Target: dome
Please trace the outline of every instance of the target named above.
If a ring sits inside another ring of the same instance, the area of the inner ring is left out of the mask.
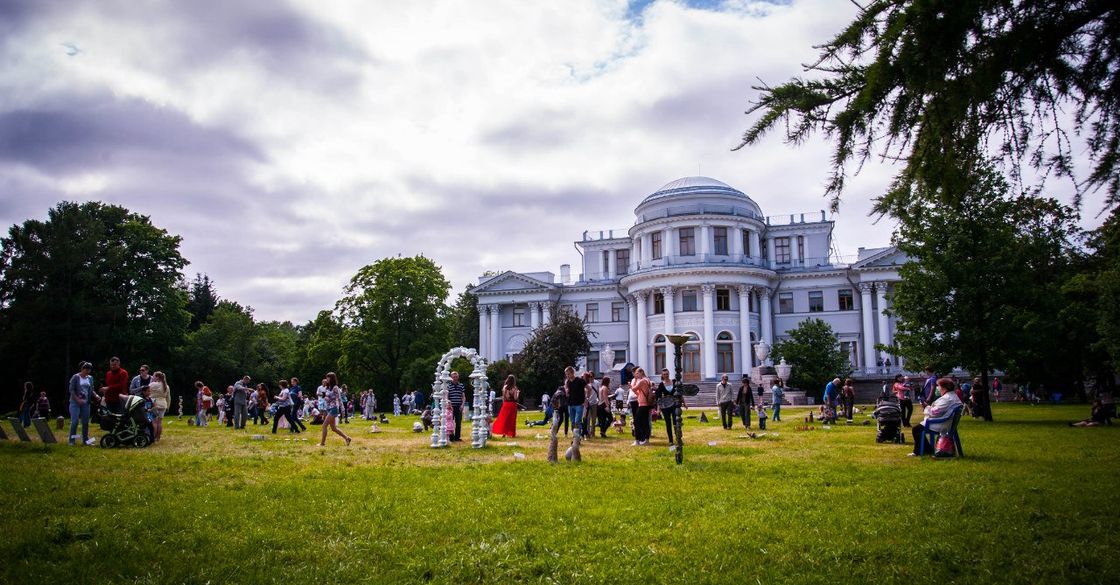
[[[750,201],[749,197],[742,192],[716,179],[700,176],[693,176],[678,179],[666,184],[648,196],[638,206],[662,199],[682,195],[709,194],[731,196]]]

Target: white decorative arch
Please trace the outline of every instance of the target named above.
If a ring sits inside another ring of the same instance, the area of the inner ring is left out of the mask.
[[[473,448],[483,448],[490,434],[489,386],[486,374],[487,361],[474,348],[454,347],[442,356],[436,368],[432,388],[433,410],[433,432],[430,446],[434,448],[447,447],[449,431],[446,422],[451,406],[447,399],[448,385],[451,379],[451,363],[456,359],[461,357],[469,360],[474,368],[469,377],[474,388],[471,421],[471,443]]]

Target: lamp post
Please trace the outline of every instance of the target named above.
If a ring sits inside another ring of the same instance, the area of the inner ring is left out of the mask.
[[[675,401],[675,405],[666,404],[672,418],[676,437],[675,446],[675,460],[678,465],[683,463],[682,402],[682,396],[694,396],[699,392],[699,387],[695,385],[682,383],[683,362],[683,346],[691,339],[691,335],[669,334],[665,338],[676,347],[674,363],[675,375],[674,385],[676,392],[669,402]],[[662,406],[663,398],[658,401],[659,410],[665,410]]]

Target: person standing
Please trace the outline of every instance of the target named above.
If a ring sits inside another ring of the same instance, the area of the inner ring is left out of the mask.
[[[511,373],[506,379],[501,390],[502,400],[502,405],[491,429],[492,435],[499,435],[503,437],[516,437],[516,427],[520,392],[516,385],[516,377]]]
[[[727,374],[723,374],[720,381],[716,386],[716,399],[719,409],[722,426],[724,430],[730,430],[733,425],[735,396],[734,391],[730,386]]]
[[[683,443],[683,438],[681,434],[682,425],[681,414],[681,409],[686,406],[682,395],[677,384],[672,380],[668,369],[663,369],[660,375],[661,379],[654,396],[660,414],[665,423],[668,440],[671,450],[675,450],[677,446],[674,442],[674,429],[676,429],[677,443]]]
[[[79,372],[71,377],[68,387],[70,423],[69,444],[74,445],[77,438],[77,427],[80,420],[82,432],[81,438],[84,444],[89,445],[95,444],[95,440],[89,437],[88,431],[90,415],[90,400],[98,395],[93,391],[93,380],[91,375],[92,367],[91,362],[82,362],[79,367]]]
[[[587,385],[583,377],[576,377],[574,367],[568,366],[564,370],[565,378],[565,388],[568,404],[568,412],[571,423],[573,440],[565,455],[567,460],[581,461],[580,447],[582,436],[582,428],[583,415],[586,408],[587,399],[586,395]]]
[[[822,422],[830,422],[834,423],[837,417],[837,406],[840,390],[841,381],[839,377],[835,378],[826,385],[823,395],[823,400],[825,407],[825,411]]]
[[[196,412],[195,423],[196,427],[203,427],[207,426],[208,420],[208,412],[210,407],[211,395],[209,388],[204,385],[201,381],[195,381],[196,395]]]
[[[25,381],[23,389],[23,394],[19,412],[19,418],[25,428],[31,427],[32,412],[35,408],[36,402],[34,387],[32,381]]]
[[[741,381],[741,385],[735,400],[741,419],[745,429],[751,429],[751,415],[755,403],[750,384],[750,376],[744,375]]]
[[[289,390],[289,396],[292,402],[292,409],[293,418],[296,424],[297,431],[306,431],[306,426],[298,414],[302,411],[305,400],[298,378],[292,377],[290,381]]]
[[[128,395],[129,376],[128,372],[121,367],[121,363],[119,357],[112,357],[109,363],[110,367],[105,378],[105,385],[98,390],[104,397],[104,401],[108,409],[117,414],[123,414],[123,397]]]
[[[610,412],[611,378],[604,376],[601,380],[599,386],[598,424],[601,438],[606,438],[606,433],[611,423],[612,418]]]
[[[991,407],[990,396],[980,377],[975,377],[973,383],[971,393],[972,412],[974,417],[980,417],[987,422],[993,422]]]
[[[248,416],[248,408],[249,394],[254,391],[250,385],[251,378],[246,374],[241,380],[234,384],[232,388],[232,395],[233,409],[232,424],[235,429],[244,429],[246,425]]]
[[[849,423],[853,420],[853,414],[855,397],[854,384],[854,380],[848,377],[845,381],[841,392],[841,396],[843,404],[844,416]]]
[[[780,415],[781,407],[784,400],[784,382],[780,379],[776,379],[771,389],[772,395],[773,414],[771,418],[772,422],[781,422]]]
[[[1001,400],[1001,395],[1003,387],[1000,379],[997,377],[993,378],[992,385],[992,396],[994,396],[995,401],[998,402]]]
[[[452,411],[454,427],[454,432],[449,440],[455,442],[462,442],[461,433],[462,409],[465,399],[465,386],[459,380],[459,373],[456,371],[451,371],[451,380],[447,386],[447,399]],[[394,400],[395,410],[399,411],[399,402]]]
[[[393,414],[395,417],[400,416],[401,412],[401,403],[399,394],[394,394],[393,401]]]
[[[907,428],[911,426],[911,418],[913,411],[912,392],[907,378],[899,374],[894,377],[894,380],[891,389],[898,401],[901,412],[902,425]]]
[[[927,366],[924,370],[926,377],[921,392],[917,397],[920,404],[925,406],[936,399],[934,395],[937,378],[936,374],[931,366]]]
[[[262,425],[268,425],[269,421],[269,404],[268,391],[266,386],[263,382],[256,385],[256,400],[258,417]]]
[[[343,424],[349,424],[349,420],[352,407],[352,401],[347,384],[341,384],[341,419]]]
[[[282,417],[288,422],[289,428],[289,433],[300,433],[300,427],[293,413],[294,402],[292,400],[288,382],[284,380],[279,381],[280,390],[279,394],[275,397],[277,407],[277,411],[273,419],[273,426],[272,433],[276,434],[278,424]]]
[[[143,384],[140,388],[147,388],[152,402],[152,407],[151,411],[152,417],[153,443],[160,441],[162,435],[163,421],[167,411],[172,402],[172,394],[164,373],[158,371],[151,375],[147,384]]]
[[[581,427],[582,437],[589,439],[593,438],[595,434],[594,430],[596,423],[596,417],[598,412],[599,394],[598,384],[594,381],[592,373],[588,371],[583,374],[582,378],[584,382],[586,402],[586,407],[584,413],[584,418]]]
[[[332,430],[344,439],[347,446],[351,443],[351,438],[338,428],[337,422],[342,404],[341,397],[341,389],[338,384],[335,372],[329,372],[326,376],[324,383],[325,388],[324,397],[327,410],[326,417],[322,426],[322,433],[320,446],[325,446],[325,442],[328,434],[328,429]]]
[[[152,375],[149,374],[150,370],[149,365],[141,365],[139,368],[139,374],[132,379],[129,388],[129,395],[138,396],[142,396],[143,392],[143,388],[151,383]]]
[[[651,426],[650,413],[653,394],[651,383],[642,367],[637,367],[634,371],[634,379],[630,384],[635,396],[634,407],[632,413],[635,439],[634,446],[643,446],[648,444],[651,432]]]

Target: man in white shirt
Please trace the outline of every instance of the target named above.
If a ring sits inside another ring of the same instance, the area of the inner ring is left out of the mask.
[[[924,440],[925,429],[938,432],[948,430],[952,424],[952,419],[931,423],[930,419],[943,419],[955,408],[960,408],[962,404],[955,391],[955,385],[953,381],[947,378],[942,378],[936,381],[935,387],[941,394],[937,400],[924,409],[924,418],[922,423],[915,425],[912,429],[914,440],[914,450],[909,456],[917,456]],[[927,444],[927,451],[932,452],[936,445]]]

